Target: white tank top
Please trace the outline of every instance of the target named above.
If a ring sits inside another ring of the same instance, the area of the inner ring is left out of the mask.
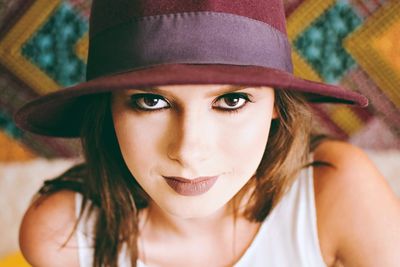
[[[287,193],[283,197],[276,207],[270,213],[262,224],[252,243],[234,267],[294,267],[326,267],[320,250],[317,232],[316,214],[313,181],[312,167],[308,167],[302,171]],[[89,221],[81,220],[76,231],[78,246],[80,267],[92,267],[93,259],[93,250],[92,246],[93,234],[91,229],[93,229],[93,218],[89,218]],[[119,256],[118,267],[130,267],[129,258],[124,248]],[[82,197],[78,192],[76,195],[76,215],[78,216],[81,205]],[[138,260],[137,267],[147,267],[142,261]]]

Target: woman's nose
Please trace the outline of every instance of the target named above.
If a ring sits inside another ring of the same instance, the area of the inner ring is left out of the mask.
[[[211,152],[211,143],[213,133],[211,123],[207,120],[206,116],[199,111],[187,111],[174,117],[171,122],[170,127],[167,150],[168,157],[173,160],[178,161],[183,167],[194,167],[199,165],[199,163],[208,159]]]

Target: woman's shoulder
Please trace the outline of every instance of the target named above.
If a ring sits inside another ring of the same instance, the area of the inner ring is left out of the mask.
[[[314,168],[314,184],[317,215],[318,234],[322,253],[327,264],[333,266],[335,262],[340,262],[347,266],[398,266],[400,259],[397,249],[400,245],[400,201],[376,167],[363,150],[345,142],[335,141],[327,141],[318,146],[314,153],[314,160],[328,162],[333,166],[320,165]]]
[[[34,266],[44,267],[49,266],[79,266],[77,244],[75,236],[72,232],[76,221],[75,210],[75,192],[63,190],[51,194],[47,196],[41,196],[34,201],[29,207],[26,212],[21,223],[19,240],[21,252],[29,263]]]

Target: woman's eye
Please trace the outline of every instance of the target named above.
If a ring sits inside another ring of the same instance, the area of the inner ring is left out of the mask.
[[[232,94],[227,94],[220,97],[217,100],[214,104],[214,107],[217,107],[218,109],[227,110],[236,110],[241,108],[246,105],[246,103],[250,100],[247,94],[241,93],[230,93]]]
[[[144,110],[155,110],[162,109],[170,107],[169,106],[168,102],[161,96],[160,95],[148,94],[135,94],[137,95],[133,95],[129,98],[131,99],[131,104],[136,108],[138,108]]]
[[[163,109],[171,107],[167,100],[163,97],[159,95],[153,94],[135,94],[130,97],[130,104],[134,108],[145,111],[154,111]],[[248,95],[244,93],[230,93],[219,97],[214,103],[213,107],[223,111],[237,111],[241,108],[245,106],[247,102],[251,102]]]

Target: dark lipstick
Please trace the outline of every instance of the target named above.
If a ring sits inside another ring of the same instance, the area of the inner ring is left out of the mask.
[[[201,177],[194,179],[188,179],[180,177],[169,177],[163,176],[167,183],[173,190],[179,194],[186,196],[194,196],[202,194],[208,191],[215,183],[218,177],[219,176],[205,177]]]

